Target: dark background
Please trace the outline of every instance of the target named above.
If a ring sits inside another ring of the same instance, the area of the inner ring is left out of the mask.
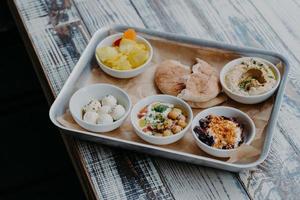
[[[60,199],[85,199],[84,195],[59,132],[51,123],[48,116],[49,106],[45,98],[29,58],[11,14],[6,1],[0,0],[0,58],[1,62],[0,69],[0,81],[1,96],[0,100],[1,104],[0,109],[1,132],[0,147],[0,199]]]

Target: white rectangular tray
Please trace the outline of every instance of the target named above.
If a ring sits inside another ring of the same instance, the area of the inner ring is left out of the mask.
[[[66,133],[83,139],[101,143],[117,147],[134,150],[140,152],[191,163],[201,165],[232,171],[238,171],[256,166],[257,165],[264,161],[269,151],[278,114],[283,96],[283,92],[286,84],[289,67],[287,60],[281,55],[277,53],[251,48],[238,47],[222,43],[203,40],[174,34],[159,32],[141,28],[124,26],[122,25],[115,25],[110,27],[102,28],[95,33],[84,51],[65,84],[49,111],[50,118],[52,122]],[[62,126],[56,119],[59,116],[63,115],[68,107],[69,100],[73,93],[79,89],[83,84],[84,77],[89,75],[91,68],[91,61],[94,57],[95,49],[98,43],[112,31],[117,32],[121,32],[129,28],[133,28],[139,32],[148,35],[163,38],[171,41],[175,41],[188,44],[199,45],[203,47],[226,50],[232,52],[237,53],[242,56],[254,56],[266,59],[275,64],[279,62],[283,62],[284,70],[281,82],[277,92],[275,101],[271,116],[268,124],[266,136],[263,148],[259,158],[255,161],[247,164],[237,163],[230,163],[215,159],[202,156],[198,156],[181,152],[170,150],[149,144],[145,144],[109,137],[104,134],[100,134],[87,131],[80,131]]]

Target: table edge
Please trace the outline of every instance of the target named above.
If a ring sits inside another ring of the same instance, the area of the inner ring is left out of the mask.
[[[15,23],[17,28],[19,32],[25,47],[39,81],[49,106],[53,103],[55,98],[53,90],[51,89],[49,81],[46,76],[42,67],[42,64],[38,56],[28,33],[24,24],[21,16],[16,5],[15,0],[11,1],[12,0],[7,0],[7,3]],[[87,199],[97,199],[95,189],[93,186],[91,179],[80,156],[79,150],[75,145],[74,137],[64,134],[62,130],[57,129],[60,133],[74,168],[76,173],[84,192]]]

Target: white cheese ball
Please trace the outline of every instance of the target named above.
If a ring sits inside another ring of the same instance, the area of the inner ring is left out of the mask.
[[[98,111],[99,114],[106,114],[110,112],[111,112],[112,109],[111,106],[105,105],[101,107]]]
[[[115,97],[111,95],[108,95],[104,97],[101,102],[102,102],[103,107],[104,106],[106,105],[111,107],[112,108],[116,106],[117,105],[117,101]]]
[[[100,114],[97,120],[97,124],[108,124],[113,122],[113,117],[112,119],[111,115],[104,113],[105,114]]]
[[[101,103],[97,100],[93,99],[94,100],[91,100],[88,104],[84,106],[83,110],[86,112],[93,111],[93,112],[97,112],[101,107]]]
[[[94,124],[98,123],[97,122],[97,120],[99,116],[96,112],[90,111],[87,112],[86,111],[83,117],[83,120],[86,122]]]
[[[111,113],[110,113],[113,119],[116,120],[120,119],[125,113],[125,109],[122,105],[118,105],[113,108]]]

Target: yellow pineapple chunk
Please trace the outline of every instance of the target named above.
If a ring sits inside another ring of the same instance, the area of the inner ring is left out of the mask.
[[[147,50],[147,48],[145,44],[141,43],[137,43],[136,46],[136,48],[143,50]]]
[[[134,49],[129,53],[128,58],[129,61],[133,68],[139,67],[140,66],[146,62],[149,56],[148,53],[148,51],[143,50],[135,48],[136,49]]]
[[[121,56],[111,62],[112,63],[112,67],[113,69],[122,70],[128,70],[132,68],[132,66],[128,60],[126,55],[121,55]]]
[[[128,55],[135,47],[136,43],[136,41],[124,38],[123,37],[120,43],[119,50],[119,51],[123,53]]]
[[[105,61],[113,59],[117,57],[119,53],[118,53],[117,49],[113,47],[108,46],[106,47],[102,47],[97,49],[96,52],[97,57],[103,62],[105,62]]]

